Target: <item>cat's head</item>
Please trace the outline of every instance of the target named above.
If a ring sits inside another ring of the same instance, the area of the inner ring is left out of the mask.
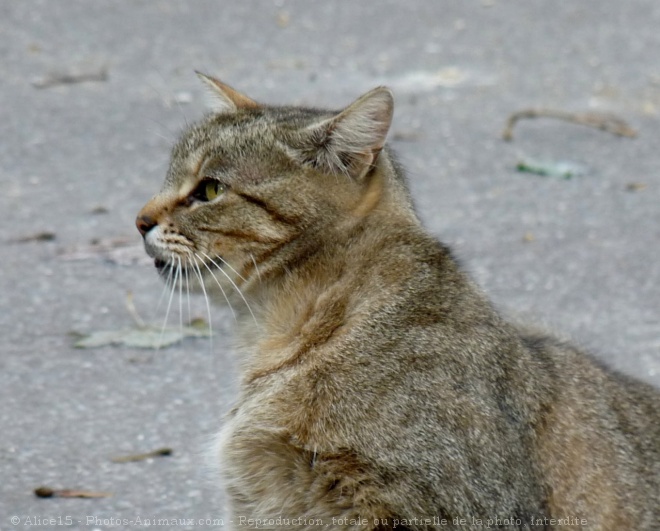
[[[339,231],[356,222],[374,207],[383,188],[374,189],[372,177],[381,163],[379,159],[392,118],[393,102],[391,92],[383,86],[372,90],[338,113],[297,107],[281,107],[261,105],[217,80],[200,74],[210,89],[217,103],[212,113],[186,130],[172,151],[170,167],[161,191],[144,206],[135,222],[144,239],[146,248],[162,275],[207,289],[243,286],[281,273],[315,247],[322,246]]]

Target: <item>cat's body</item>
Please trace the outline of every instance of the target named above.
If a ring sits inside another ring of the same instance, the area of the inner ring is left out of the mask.
[[[649,386],[609,372],[571,346],[516,327],[504,321],[453,260],[449,251],[427,234],[416,217],[401,171],[383,144],[392,114],[391,94],[385,88],[370,92],[339,114],[305,109],[262,107],[215,80],[204,78],[217,93],[223,108],[187,132],[173,151],[172,165],[162,192],[146,205],[137,220],[148,250],[162,270],[185,266],[186,281],[203,278],[205,291],[225,290],[238,314],[238,348],[243,368],[239,397],[220,434],[217,450],[235,525],[282,529],[464,529],[550,529],[567,525],[596,530],[660,530],[660,394]]]

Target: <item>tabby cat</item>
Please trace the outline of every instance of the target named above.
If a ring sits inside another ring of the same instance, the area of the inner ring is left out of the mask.
[[[385,144],[393,113],[392,92],[383,86],[370,91],[340,112],[259,104],[216,79],[199,74],[216,98],[214,111],[185,132],[173,149],[163,189],[138,213],[137,226],[158,270],[176,284],[192,284],[209,295],[227,299],[237,316],[237,351],[242,363],[240,394],[220,433],[216,451],[231,508],[233,526],[269,529],[521,529],[660,530],[660,393],[649,386],[606,369],[573,346],[506,322],[457,264],[448,248],[427,234],[416,215],[402,170]]]

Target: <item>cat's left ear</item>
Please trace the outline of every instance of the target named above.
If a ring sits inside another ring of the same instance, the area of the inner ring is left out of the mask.
[[[357,179],[365,175],[373,165],[384,145],[391,124],[393,113],[393,94],[387,87],[377,87],[359,98],[337,115],[307,127],[291,146],[303,161],[321,169],[333,173],[343,173]]]
[[[259,107],[258,103],[224,83],[215,78],[206,75],[196,70],[198,77],[202,80],[209,90],[212,99],[211,104],[212,111],[218,113],[229,113],[236,112],[240,109],[254,109]]]

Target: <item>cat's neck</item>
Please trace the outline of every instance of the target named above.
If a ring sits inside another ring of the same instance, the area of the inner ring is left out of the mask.
[[[245,362],[245,378],[253,380],[294,363],[312,350],[316,350],[348,333],[376,308],[387,303],[388,298],[404,284],[407,275],[414,274],[411,254],[406,251],[397,252],[397,246],[403,246],[412,239],[428,239],[411,207],[398,196],[404,188],[395,180],[390,162],[386,159],[374,173],[362,196],[348,215],[332,230],[318,235],[314,245],[300,250],[283,273],[274,278],[261,279],[259,285],[247,293],[252,312],[242,311],[237,337]]]

